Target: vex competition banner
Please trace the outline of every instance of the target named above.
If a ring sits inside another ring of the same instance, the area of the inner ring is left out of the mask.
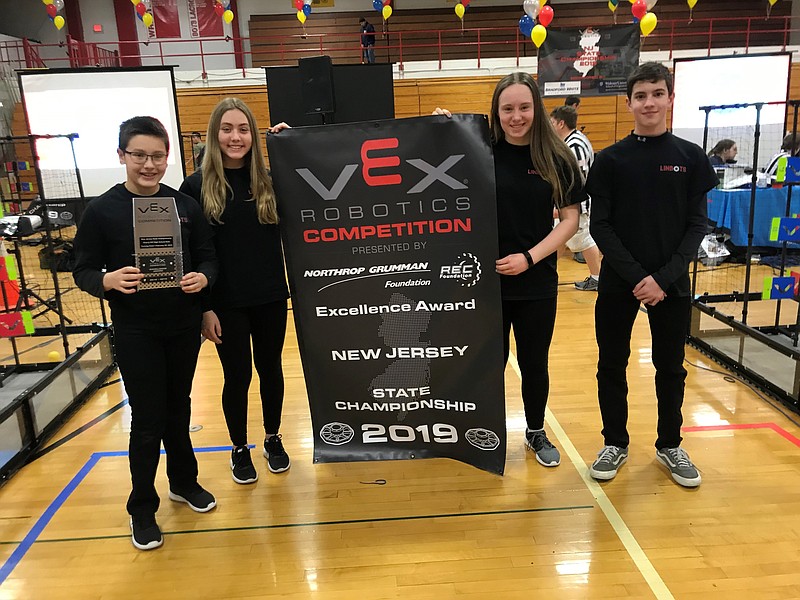
[[[292,129],[268,137],[270,164],[278,199],[295,319],[314,428],[315,461],[325,462],[450,457],[495,473],[503,473],[506,445],[499,280],[493,269],[498,250],[494,174],[487,121],[480,115],[454,115]]]
[[[617,95],[626,93],[626,80],[639,63],[640,31],[637,24],[589,28],[582,30],[560,30],[548,29],[547,36],[539,51],[537,81],[544,96],[589,95]]]

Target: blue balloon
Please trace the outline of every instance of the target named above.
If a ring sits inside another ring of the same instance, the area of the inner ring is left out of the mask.
[[[305,16],[309,16],[311,14],[312,10],[312,9],[311,5],[307,4],[304,4],[302,11],[305,15]]]
[[[378,11],[378,12],[382,11],[383,5],[382,0],[373,0],[373,3],[372,3],[374,10]]]
[[[633,16],[633,24],[638,24],[640,20],[637,17]]]
[[[532,19],[529,15],[525,14],[520,18],[519,23],[519,28],[522,34],[526,37],[530,37],[532,31],[535,25],[534,19]]]

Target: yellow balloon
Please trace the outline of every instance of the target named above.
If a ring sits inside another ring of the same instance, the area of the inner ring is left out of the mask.
[[[697,2],[697,0],[687,0],[687,3],[690,9],[693,9]]]
[[[42,0],[45,5],[49,5],[54,3],[54,0]]]
[[[774,6],[774,4],[778,1],[776,0],[769,0],[769,2],[770,6]]]
[[[531,39],[538,49],[545,40],[547,36],[547,31],[545,27],[541,24],[537,24],[533,29],[531,33]]]
[[[234,13],[229,9],[224,11],[222,19],[228,24],[232,22],[234,18]]]
[[[306,15],[301,11],[297,11],[297,15],[296,16],[298,20],[302,24],[306,23]]]
[[[142,0],[131,0],[131,1],[134,6],[138,5],[141,1]]]
[[[384,5],[382,9],[382,15],[384,20],[388,20],[392,14],[393,10],[391,6],[389,5]]]
[[[53,20],[54,24],[58,30],[60,30],[64,27],[65,23],[64,19],[61,15],[57,15]]]
[[[656,28],[657,22],[657,18],[655,14],[648,12],[642,18],[640,22],[640,29],[644,37],[648,36]]]
[[[455,5],[454,9],[457,16],[462,20],[465,13],[465,9],[463,5],[459,2],[459,3]]]
[[[618,6],[614,4],[609,0],[608,3],[608,7],[609,9],[612,13],[616,11],[617,7]]]
[[[153,25],[153,17],[151,13],[147,12],[142,16],[142,20],[145,26],[148,28]]]

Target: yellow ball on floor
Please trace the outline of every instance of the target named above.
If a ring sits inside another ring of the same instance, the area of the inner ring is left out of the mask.
[[[61,354],[57,351],[52,351],[47,354],[48,359],[52,362],[60,362],[61,360]]]

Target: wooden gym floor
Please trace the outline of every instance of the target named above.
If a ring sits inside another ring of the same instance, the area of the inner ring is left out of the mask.
[[[114,379],[83,406],[51,443],[75,434],[16,474],[0,491],[0,599],[247,598],[325,599],[562,598],[800,598],[800,419],[793,413],[784,414],[690,348],[685,414],[684,446],[702,471],[703,485],[694,491],[675,485],[654,458],[655,406],[647,324],[643,314],[636,322],[630,369],[630,458],[615,480],[600,485],[587,476],[587,467],[602,445],[595,379],[596,351],[593,334],[593,293],[576,291],[570,282],[585,278],[585,267],[563,257],[559,262],[562,282],[555,338],[551,351],[551,397],[546,429],[563,454],[559,468],[544,469],[523,446],[524,421],[513,357],[506,371],[508,458],[503,478],[447,459],[313,465],[309,414],[296,339],[291,324],[285,351],[286,399],[282,432],[294,465],[286,474],[272,475],[256,451],[260,481],[248,487],[235,484],[230,477],[228,440],[220,407],[221,370],[210,342],[203,345],[194,388],[193,423],[203,428],[193,434],[203,484],[217,496],[218,508],[203,515],[166,499],[167,486],[162,463],[157,485],[163,499],[158,518],[165,535],[164,547],[147,553],[133,549],[124,505],[130,487],[126,453],[129,417],[124,388]],[[251,443],[260,444],[261,428],[257,397],[253,392],[250,410]]]

